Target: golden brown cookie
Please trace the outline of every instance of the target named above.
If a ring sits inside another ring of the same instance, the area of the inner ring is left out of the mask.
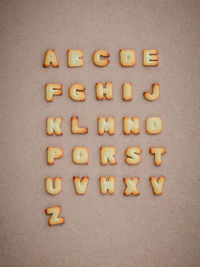
[[[124,101],[131,101],[132,99],[132,94],[133,96],[132,89],[133,91],[132,87],[133,87],[132,83],[126,83],[128,82],[124,83],[123,82],[122,89],[122,97]]]
[[[97,100],[101,100],[105,99],[110,100],[113,98],[113,95],[112,82],[106,82],[104,87],[103,83],[96,83],[96,96]]]
[[[55,161],[55,159],[58,159],[63,157],[63,149],[59,147],[47,147],[47,162],[49,165],[53,165]]]
[[[162,176],[157,179],[156,177],[152,177],[148,178],[150,179],[151,186],[152,184],[153,191],[155,195],[161,195],[163,193],[163,189],[166,178],[163,176]]]
[[[84,55],[83,51],[81,50],[73,50],[71,49],[67,51],[68,57],[68,67],[80,67],[84,65],[83,55]]]
[[[159,59],[158,54],[159,51],[154,49],[155,50],[151,49],[153,50],[143,50],[143,65],[146,66],[158,66],[159,63],[158,62]]]
[[[46,129],[47,135],[63,135],[63,133],[61,127],[61,126],[63,119],[62,117],[58,118],[55,118],[55,119],[51,117],[49,117],[47,118],[47,122]]]
[[[69,94],[71,99],[75,101],[85,101],[86,97],[85,96],[85,88],[82,84],[76,83],[72,85],[71,85],[69,89]]]
[[[125,155],[126,154],[125,162],[128,164],[133,165],[139,164],[142,160],[141,156],[137,155],[140,154],[142,151],[143,150],[139,147],[128,147],[130,148],[126,149]]]
[[[77,164],[88,164],[88,149],[85,147],[75,147],[72,152],[72,158],[74,163]]]
[[[44,64],[43,62],[43,67],[47,68],[48,67],[51,65],[56,68],[59,67],[58,61],[56,55],[55,50],[53,49],[49,49],[51,50],[47,50],[45,55]]]
[[[146,120],[146,132],[149,134],[158,134],[162,132],[162,119],[159,117],[148,117]]]
[[[54,179],[51,177],[47,177],[45,181],[46,185],[46,191],[50,194],[54,195],[59,194],[62,190],[62,178],[58,177],[54,178]],[[53,182],[54,180],[54,184],[53,186]]]
[[[109,59],[107,58],[111,55],[108,52],[108,51],[102,49],[100,50],[95,51],[93,57],[93,61],[96,66],[103,67],[109,64]]]
[[[127,50],[120,50],[120,62],[121,66],[126,67],[130,67],[135,65],[136,63],[136,55],[135,51],[130,49],[125,49]]]
[[[158,166],[162,165],[162,154],[165,154],[166,152],[166,148],[164,147],[153,147],[151,148],[150,148],[149,152],[151,153],[149,154],[154,154],[154,163],[157,167]]]
[[[72,134],[83,134],[88,133],[88,128],[84,127],[83,128],[79,127],[79,118],[77,117],[72,117],[71,120],[71,130]]]
[[[107,165],[109,163],[112,165],[117,164],[117,162],[115,158],[116,150],[116,148],[114,147],[101,147],[100,150],[101,157],[100,155],[101,160],[101,164],[103,165]]]
[[[84,178],[83,176],[81,180],[79,176],[74,176],[73,179],[76,193],[79,195],[83,195],[86,194],[88,184],[89,180],[89,177],[84,176]]]
[[[128,178],[124,178],[124,181],[126,185],[126,188],[124,192],[124,195],[128,196],[132,195],[136,196],[140,195],[140,193],[137,188],[137,185],[140,179],[141,178],[135,177],[131,178],[127,177]]]
[[[131,133],[137,135],[140,133],[140,118],[138,117],[124,117],[123,120],[123,130],[125,135],[130,135]]]
[[[106,194],[108,191],[110,194],[114,194],[115,190],[115,182],[116,178],[111,176],[109,176],[108,179],[105,177],[101,177],[99,178],[100,184],[100,188],[101,194]]]
[[[47,215],[51,215],[51,216],[48,222],[50,226],[56,225],[59,224],[63,224],[65,221],[64,217],[58,217],[60,214],[62,210],[61,206],[54,206],[56,207],[47,208],[45,211]]]
[[[105,131],[107,133],[109,133],[109,135],[114,135],[115,133],[115,121],[114,117],[108,117],[107,119],[104,117],[99,117],[98,120],[98,134],[100,135],[104,135]]]
[[[160,88],[159,90],[159,85],[160,84],[156,83],[152,85],[152,93],[148,92],[144,92],[144,94],[143,94],[146,100],[147,99],[149,101],[153,101],[159,98],[159,94]]]
[[[62,88],[62,84],[46,84],[46,101],[48,102],[52,102],[53,100],[53,96],[58,95],[62,95],[63,93]]]

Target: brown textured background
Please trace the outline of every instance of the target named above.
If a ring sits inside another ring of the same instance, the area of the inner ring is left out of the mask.
[[[8,1],[0,0],[1,93],[0,97],[1,107],[0,153],[1,171],[0,197],[1,211],[0,225],[1,229],[1,266],[20,266],[114,267],[131,266],[144,267],[199,267],[200,231],[199,208],[200,204],[199,155],[199,45],[200,6],[198,1],[80,1],[43,1]],[[141,117],[142,130],[140,136],[123,136],[121,118],[126,115],[131,116],[137,115]],[[116,116],[116,136],[97,136],[97,119],[99,115]],[[99,146],[115,145],[118,151],[117,156],[118,164],[114,166],[99,166]],[[114,86],[114,100],[99,102],[95,99],[95,82],[112,81]],[[45,208],[60,204],[63,209],[62,214],[67,221],[63,226],[48,227],[48,217],[44,212]],[[157,115],[163,117],[163,133],[156,136],[147,135],[144,130],[144,123],[146,116]],[[143,150],[143,162],[137,166],[129,166],[124,163],[124,149],[134,145],[140,145]],[[66,65],[66,49],[84,49],[85,65],[81,68],[69,69]],[[46,136],[45,131],[45,121],[48,116],[63,116],[63,136]],[[102,175],[114,175],[117,179],[115,196],[100,195],[98,177]],[[139,197],[123,197],[124,186],[122,178],[126,176],[139,176],[141,180],[138,187],[141,193]],[[71,161],[71,149],[77,145],[87,146],[89,150],[89,166],[76,166]],[[45,193],[44,181],[46,176],[61,176],[63,180],[63,192],[55,197]],[[87,101],[83,103],[72,102],[68,96],[68,87],[77,81],[86,85]],[[46,82],[63,83],[64,96],[55,98],[53,103],[45,102],[44,86]],[[138,63],[132,68],[122,68],[119,63],[119,49],[135,48]],[[142,66],[142,52],[143,48],[152,49],[159,49],[160,63],[159,67],[146,68]],[[73,175],[88,175],[90,179],[87,195],[83,196],[76,196],[72,180]],[[106,68],[98,68],[92,62],[92,52],[102,48],[107,49],[111,55],[111,62]],[[65,156],[53,166],[46,165],[46,147],[56,145],[63,147]],[[159,197],[154,196],[148,179],[152,176],[165,175],[167,179],[163,196]],[[167,152],[161,167],[154,167],[153,158],[148,151],[149,147],[159,145],[166,146]],[[52,48],[56,50],[60,67],[47,69],[41,68],[45,51]],[[89,126],[89,133],[85,135],[70,135],[70,118],[73,114],[79,116],[82,126]],[[151,103],[145,100],[142,95],[145,90],[150,90],[153,82],[160,82],[161,95],[158,101]],[[124,102],[121,98],[121,86],[124,81],[132,82],[134,86],[134,98],[132,102]]]

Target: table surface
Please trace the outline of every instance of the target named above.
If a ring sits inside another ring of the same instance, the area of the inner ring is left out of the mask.
[[[1,241],[1,266],[19,266],[120,267],[124,266],[155,267],[195,267],[199,265],[200,196],[199,161],[199,80],[199,49],[200,1],[138,1],[79,1],[38,1],[8,1],[2,0],[0,4],[1,60],[0,78],[1,82],[1,123],[0,140],[1,184],[0,189],[1,221],[0,225]],[[114,116],[116,120],[116,134],[112,136],[106,135],[100,137],[97,133],[97,120],[98,116]],[[139,116],[141,121],[141,135],[124,136],[122,130],[122,120],[123,116]],[[99,150],[100,146],[117,146],[117,166],[101,166],[99,160]],[[114,98],[110,101],[97,101],[95,95],[95,83],[109,81],[113,82]],[[45,120],[49,117],[63,116],[63,136],[46,136]],[[61,205],[66,224],[48,227],[48,217],[43,210],[56,205]],[[45,193],[45,180],[46,176],[63,177],[63,192],[55,197]],[[67,68],[66,49],[83,49],[85,64],[80,68]],[[139,146],[143,149],[141,165],[128,166],[124,161],[125,149],[131,146]],[[89,151],[89,163],[86,167],[73,164],[71,150],[78,145],[86,146]],[[149,116],[160,116],[163,121],[163,132],[158,135],[148,135],[145,131],[145,119]],[[126,68],[119,66],[119,49],[132,49],[136,51],[137,62],[134,67]],[[114,195],[100,195],[99,176],[116,176],[116,190]],[[82,103],[74,102],[69,98],[68,92],[69,86],[74,83],[83,83],[86,88],[86,101]],[[123,197],[125,187],[123,177],[140,177],[138,188],[142,194],[137,197]],[[159,67],[143,67],[142,62],[142,49],[159,49]],[[52,104],[45,101],[45,83],[63,83],[63,96],[54,98]],[[46,162],[46,146],[61,146],[64,151],[64,157],[56,162],[54,166],[48,166]],[[98,49],[107,49],[110,53],[110,64],[103,68],[96,67],[92,61],[92,53]],[[83,196],[76,196],[72,179],[74,175],[90,177],[87,194]],[[149,181],[149,176],[166,176],[166,182],[163,196],[154,196]],[[167,154],[163,156],[163,164],[159,167],[155,167],[148,149],[153,146],[166,146]],[[61,67],[46,69],[42,67],[45,51],[54,48]],[[81,125],[89,127],[89,133],[85,135],[71,135],[70,120],[71,116],[79,116]],[[157,81],[160,85],[160,98],[154,102],[149,102],[144,99],[143,92],[151,90],[151,85]],[[133,82],[133,100],[129,102],[122,101],[122,82]]]

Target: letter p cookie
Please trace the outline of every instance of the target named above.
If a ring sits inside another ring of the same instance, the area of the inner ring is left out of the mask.
[[[63,156],[63,149],[58,147],[48,147],[47,150],[47,162],[49,165],[53,165],[55,161],[55,159],[62,158]]]

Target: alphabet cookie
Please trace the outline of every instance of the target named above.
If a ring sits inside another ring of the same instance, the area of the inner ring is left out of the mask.
[[[55,135],[63,135],[63,133],[61,127],[61,126],[63,119],[62,117],[59,118],[55,118],[55,119],[51,117],[47,118],[47,135],[54,135],[55,132]]]
[[[112,176],[109,176],[108,179],[105,177],[101,177],[99,178],[100,184],[101,195],[102,193],[103,195],[107,193],[108,191],[110,195],[111,194],[114,194],[115,190],[115,184],[116,178]]]
[[[128,82],[124,83],[123,82],[122,89],[122,97],[124,101],[131,101],[132,99],[132,93],[133,95],[132,90],[133,90],[132,87],[133,87],[132,83],[126,83]]]
[[[63,224],[65,221],[64,217],[59,217],[60,214],[62,210],[61,206],[54,206],[56,207],[49,208],[48,207],[45,211],[47,215],[51,215],[51,216],[48,222],[50,226],[56,225],[59,224]]]
[[[115,119],[112,117],[108,117],[107,119],[104,117],[99,117],[98,120],[98,134],[100,135],[104,135],[105,132],[109,133],[109,135],[114,135],[115,133]]]
[[[45,55],[44,64],[43,62],[43,67],[47,68],[48,67],[51,65],[56,68],[59,67],[58,61],[56,55],[55,50],[53,49],[49,49],[51,50],[47,50]]]
[[[79,67],[83,66],[84,62],[83,57],[84,54],[82,50],[69,50],[67,51],[68,57],[68,67]]]
[[[127,164],[134,165],[139,164],[142,160],[142,158],[137,154],[140,154],[142,151],[143,150],[139,147],[131,147],[125,150],[127,151],[125,152],[126,156],[125,161]]]
[[[59,147],[47,147],[47,162],[49,165],[53,165],[55,161],[55,159],[58,159],[63,157],[63,149]]]
[[[102,100],[104,99],[111,100],[113,97],[112,82],[106,82],[104,87],[103,83],[96,83],[96,96],[97,100]]]
[[[79,127],[79,118],[77,117],[72,117],[71,119],[72,129],[71,127],[72,134],[83,134],[88,133],[88,128],[84,127],[83,128]]]
[[[46,101],[48,102],[52,102],[53,100],[53,96],[58,95],[62,95],[63,93],[62,88],[62,84],[46,84]]]
[[[69,94],[71,99],[75,101],[85,101],[86,97],[85,99],[85,88],[82,84],[76,83],[72,85],[71,85],[69,89]]]
[[[84,178],[83,176],[81,180],[79,176],[74,176],[73,179],[76,193],[79,195],[83,195],[86,194],[88,184],[89,180],[89,177],[84,176]]]
[[[136,63],[136,55],[135,51],[130,49],[125,49],[127,50],[120,50],[120,62],[121,66],[126,67],[130,67],[135,65]]]
[[[77,164],[88,164],[88,149],[85,147],[75,147],[72,152],[73,157],[72,158],[74,163]]]
[[[149,134],[158,134],[162,132],[162,119],[159,117],[148,117],[146,120],[146,132]]]
[[[148,178],[150,179],[151,186],[152,184],[153,191],[155,195],[161,195],[163,193],[163,189],[165,181],[166,178],[163,176],[161,176],[161,178],[160,176],[157,180],[156,177],[152,177]]]
[[[159,57],[158,56],[158,50],[152,49],[150,50],[143,50],[143,65],[146,66],[158,66],[159,63],[158,62]]]
[[[140,133],[140,118],[138,117],[124,117],[123,120],[123,124],[124,134],[126,135],[130,135],[131,133],[137,135]]]
[[[107,58],[111,55],[108,52],[108,51],[102,49],[100,50],[95,51],[93,57],[93,61],[96,66],[103,67],[109,64],[109,59]]]
[[[50,194],[54,195],[59,194],[62,190],[62,178],[58,177],[57,176],[54,180],[52,177],[47,177],[45,181],[46,185],[46,191]],[[54,187],[53,184],[53,180],[54,182]]]
[[[166,148],[164,147],[153,147],[151,148],[150,148],[149,152],[151,153],[149,154],[154,154],[154,163],[157,167],[158,166],[162,165],[162,154],[165,154],[166,152]]]
[[[101,160],[101,164],[103,165],[107,165],[109,163],[112,165],[116,164],[117,162],[115,158],[116,150],[116,148],[114,147],[102,147],[100,148]]]
[[[126,188],[124,192],[124,195],[128,196],[132,195],[131,194],[136,196],[140,195],[140,193],[137,188],[137,185],[139,181],[139,178],[137,177],[133,177],[135,178],[124,178],[124,181],[126,185]]]
[[[156,83],[152,85],[152,93],[148,92],[144,92],[144,94],[143,94],[146,100],[147,99],[149,101],[153,101],[159,98],[159,92],[160,90],[159,85],[160,84]]]

